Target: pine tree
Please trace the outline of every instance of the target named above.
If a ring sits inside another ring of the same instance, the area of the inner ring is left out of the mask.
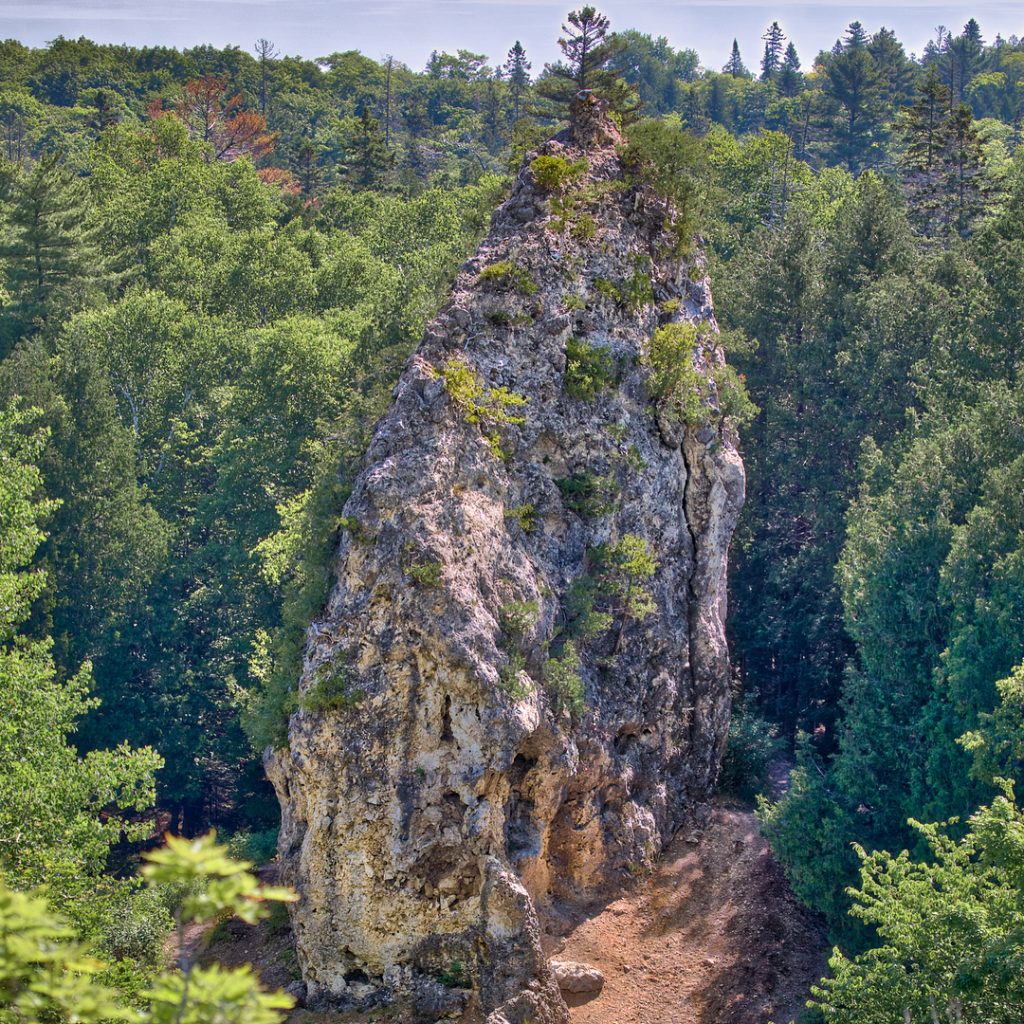
[[[984,184],[982,176],[984,156],[979,135],[975,127],[970,106],[962,103],[955,108],[943,127],[944,163],[941,184],[945,199],[947,233],[964,237],[970,234],[973,225],[984,209]]]
[[[610,110],[624,117],[633,117],[640,106],[634,92],[611,66],[612,60],[624,48],[624,44],[609,32],[609,19],[590,5],[568,14],[568,23],[561,27],[565,34],[557,41],[566,60],[545,67],[545,73],[536,85],[537,92],[549,105],[547,114],[564,118],[574,99],[590,95],[604,101]]]
[[[511,103],[511,118],[513,123],[519,120],[522,101],[524,94],[530,85],[530,77],[529,72],[532,66],[526,57],[526,52],[518,39],[508,52],[507,59],[503,69],[509,84],[509,96]]]
[[[94,285],[103,283],[102,265],[86,226],[86,199],[83,182],[63,166],[57,154],[45,155],[29,169],[14,176],[9,183],[6,197],[9,203],[8,228],[0,247],[0,258],[6,265],[7,287],[13,298],[4,311],[4,332],[8,343],[21,335],[41,329],[82,303],[85,280]]]
[[[256,43],[254,48],[258,61],[260,74],[259,97],[260,113],[266,118],[269,105],[269,96],[271,76],[270,71],[270,62],[279,57],[279,52],[271,41],[261,37]]]
[[[783,47],[785,37],[777,21],[774,21],[761,39],[766,42],[761,64],[761,81],[767,81],[773,79],[782,67]]]
[[[859,21],[853,21],[848,27],[843,45],[843,49],[847,52],[865,48],[869,40],[868,34]]]
[[[866,37],[859,23],[853,22],[847,34],[847,40],[839,52],[831,55],[824,64],[824,90],[834,106],[831,128],[835,140],[834,157],[852,172],[874,165],[880,156],[879,145],[883,136],[884,113],[881,102],[883,78],[864,42]]]
[[[910,108],[905,111],[897,122],[896,132],[905,149],[900,162],[903,173],[903,183],[909,199],[908,210],[913,223],[924,235],[933,236],[940,201],[939,182],[942,164],[943,128],[947,115],[949,93],[934,64],[929,66],[924,79],[918,87],[918,98]]]
[[[731,75],[735,78],[749,78],[750,74],[743,62],[741,56],[738,41],[734,39],[729,60],[723,68],[723,72]]]
[[[787,47],[782,65],[777,78],[779,92],[786,97],[793,97],[800,91],[803,77],[800,71],[800,61],[794,44],[791,40]]]
[[[352,187],[358,190],[375,187],[394,164],[394,155],[388,152],[379,121],[364,108],[349,141],[347,167],[347,178]]]

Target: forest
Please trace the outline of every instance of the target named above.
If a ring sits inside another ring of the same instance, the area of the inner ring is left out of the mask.
[[[746,384],[741,431],[748,497],[731,554],[729,630],[735,706],[722,782],[749,796],[765,793],[768,762],[792,757],[791,787],[780,799],[758,796],[761,825],[798,898],[824,918],[833,950],[827,975],[809,996],[806,1022],[1019,1022],[1024,1006],[1024,817],[1013,793],[1024,759],[1024,40],[986,37],[975,19],[911,55],[893,32],[849,24],[829,51],[801,55],[773,21],[755,54],[725,54],[720,68],[585,8],[571,16],[561,63],[538,66],[515,39],[504,57],[434,51],[423,70],[349,51],[310,59],[284,55],[266,38],[247,48],[115,46],[59,37],[43,48],[0,42],[0,1021],[276,1022],[290,1003],[259,989],[252,972],[167,963],[171,929],[233,913],[253,921],[287,896],[247,871],[273,856],[279,809],[264,775],[262,751],[285,743],[309,624],[326,602],[344,502],[400,372],[531,150],[558,130],[578,90],[600,95],[633,145],[649,147],[661,188],[687,206],[708,261],[724,348]],[[163,832],[190,837],[155,849]]]

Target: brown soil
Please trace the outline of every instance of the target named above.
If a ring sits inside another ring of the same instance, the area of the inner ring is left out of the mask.
[[[721,801],[699,841],[677,836],[650,877],[598,914],[581,923],[557,949],[557,959],[583,962],[601,969],[606,983],[597,997],[576,997],[571,1008],[572,1024],[784,1024],[801,1014],[811,985],[824,973],[826,941],[820,923],[796,900],[759,830],[757,821],[750,809]]]
[[[795,899],[748,806],[720,800],[700,839],[681,835],[670,845],[655,871],[629,892],[582,922],[552,949],[558,959],[579,961],[599,968],[606,975],[604,989],[596,996],[571,997],[571,1024],[786,1024],[801,1014],[810,986],[825,972],[826,942],[821,923]],[[234,966],[251,962],[269,988],[283,988],[299,977],[289,928],[282,914],[254,928],[233,920],[217,928],[199,959]],[[400,1008],[363,1014],[294,1012],[291,1024],[343,1024],[404,1019]],[[781,768],[772,790],[784,788],[785,771]]]

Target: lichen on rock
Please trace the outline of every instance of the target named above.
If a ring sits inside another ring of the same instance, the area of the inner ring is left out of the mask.
[[[550,164],[524,167],[475,256],[463,266],[447,302],[405,368],[344,511],[346,528],[337,553],[335,583],[327,607],[310,628],[300,689],[305,695],[328,680],[351,696],[333,705],[306,699],[290,719],[288,747],[265,759],[282,806],[281,856],[284,874],[303,898],[292,910],[298,956],[310,999],[360,1007],[407,999],[427,1021],[449,1014],[499,1024],[566,1022],[567,1010],[542,952],[540,920],[557,908],[608,893],[651,864],[676,829],[706,812],[729,722],[729,664],[724,632],[727,548],[743,498],[744,476],[731,428],[715,413],[713,384],[704,392],[707,415],[694,421],[668,415],[651,400],[647,352],[655,330],[669,322],[691,322],[698,329],[692,364],[706,384],[722,360],[702,256],[679,257],[662,201],[627,176],[614,127],[602,121],[585,139],[557,136],[537,154],[577,167],[561,186]]]

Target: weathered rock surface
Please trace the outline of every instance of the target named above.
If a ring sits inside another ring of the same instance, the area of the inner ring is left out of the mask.
[[[346,685],[350,707],[292,715],[288,749],[268,755],[267,766],[284,811],[280,847],[284,875],[303,897],[292,912],[298,954],[310,999],[366,1007],[398,997],[415,1001],[424,1021],[450,1015],[502,1024],[566,1022],[568,1013],[541,949],[538,911],[612,890],[654,858],[680,825],[706,814],[729,718],[729,666],[723,626],[727,548],[743,496],[743,469],[729,432],[716,418],[701,427],[673,426],[652,407],[643,359],[655,328],[669,321],[690,320],[701,330],[695,365],[706,374],[720,361],[709,286],[700,256],[673,257],[661,200],[625,181],[612,128],[586,152],[596,234],[552,231],[550,199],[524,168],[475,257],[461,270],[450,297],[402,374],[348,503],[330,603],[310,629],[301,691]],[[574,581],[595,578],[595,546],[629,536],[643,537],[657,561],[649,614],[626,619],[607,594],[596,599],[612,626],[578,643],[587,710],[573,717],[555,696],[545,659],[557,655],[574,621]],[[504,387],[524,397],[519,424],[472,422],[472,408],[454,401],[441,375],[458,359],[488,388]],[[566,391],[567,342],[574,337],[609,352],[618,380],[588,401]],[[600,479],[604,500],[584,509],[563,494],[567,478]],[[602,282],[624,283],[640,274],[652,291],[629,309]],[[480,280],[481,270],[506,260],[529,278]],[[568,137],[549,142],[542,152],[575,160],[584,154]],[[508,608],[518,608],[525,627],[510,630]]]
[[[548,965],[554,979],[560,991],[572,994],[586,994],[598,992],[602,989],[605,981],[603,973],[596,968],[580,963],[569,961],[551,960]]]

